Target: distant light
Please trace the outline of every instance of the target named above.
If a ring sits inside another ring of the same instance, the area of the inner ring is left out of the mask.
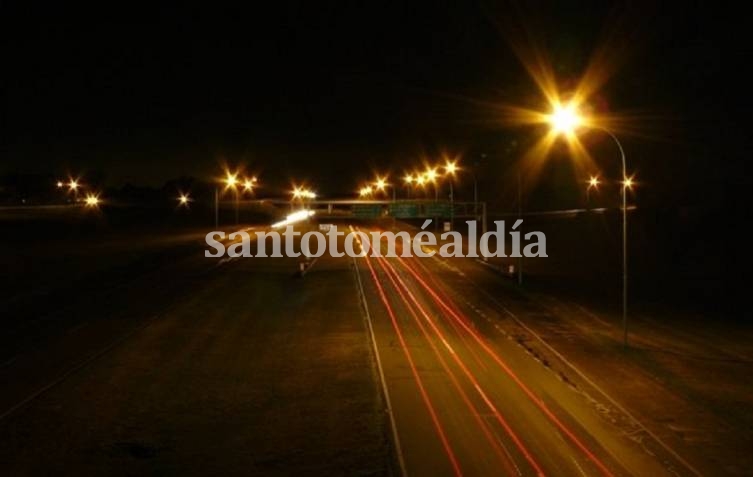
[[[378,190],[383,191],[387,185],[388,185],[384,179],[380,178],[378,178],[375,184]]]
[[[246,179],[244,182],[244,190],[249,192],[253,190],[255,179],[256,178],[251,178],[253,179]]]
[[[238,174],[233,174],[228,172],[225,181],[227,185],[227,187],[232,188],[230,187],[235,187],[238,182],[237,175]]]
[[[68,185],[70,190],[77,190],[79,186],[78,182],[75,180],[71,180]]]
[[[314,199],[317,197],[316,193],[308,189],[299,188],[295,186],[292,192],[293,198]]]
[[[593,176],[588,180],[589,188],[597,188],[600,183],[600,182],[597,176]]]
[[[624,181],[623,180],[623,184],[625,188],[630,189],[634,186],[634,181],[632,177],[626,177]]]
[[[555,132],[569,134],[573,132],[581,123],[581,119],[574,105],[570,104],[566,105],[556,105],[549,118],[550,123]]]
[[[315,211],[311,210],[301,210],[290,214],[283,220],[274,224],[272,224],[272,228],[278,228],[294,224],[294,223],[302,221],[315,214]]]
[[[178,198],[179,204],[185,206],[190,202],[190,197],[186,194],[181,194]]]
[[[65,184],[61,181],[58,181],[56,184],[57,188],[62,188],[64,185]]]
[[[451,175],[454,175],[458,169],[458,167],[455,161],[447,161],[446,165],[444,167],[447,173]]]
[[[438,174],[437,173],[436,168],[428,168],[425,174],[425,180],[429,182],[432,182],[436,180]]]
[[[91,207],[96,207],[100,204],[100,200],[97,195],[91,194],[86,197],[85,202],[86,206]]]
[[[422,186],[427,182],[427,178],[426,175],[420,175],[416,177],[416,184],[420,186]]]
[[[404,180],[407,184],[411,184],[413,183],[415,179],[411,174],[407,174],[404,178]]]

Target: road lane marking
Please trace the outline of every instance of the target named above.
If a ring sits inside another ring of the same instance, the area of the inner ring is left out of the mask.
[[[502,304],[493,296],[480,286],[476,288],[500,309],[510,316],[516,323],[532,336],[589,385],[603,396],[615,407],[627,417],[639,428],[648,435],[666,451],[695,475],[699,477],[703,475],[676,452],[660,439],[656,434],[651,431],[621,405],[594,382],[583,372],[550,345],[538,334],[529,327],[515,314]]]
[[[355,257],[352,257],[352,263],[356,280],[357,290],[360,297],[363,311],[373,349],[374,354],[387,411],[390,421],[392,432],[394,447],[401,473],[405,477],[408,475],[405,467],[404,459],[390,397],[379,353],[379,349],[377,343],[369,311],[365,293]]]
[[[419,275],[417,271],[410,267],[404,259],[398,257],[399,260],[422,287],[434,298],[435,302],[447,311],[474,339],[482,348],[529,398],[553,424],[561,430],[570,440],[576,446],[598,467],[603,474],[609,476],[613,475],[607,466],[569,429],[562,422],[549,408],[542,399],[533,392],[511,368],[508,364],[493,351],[488,343],[475,332],[466,322],[470,320],[449,307]],[[427,272],[426,268],[418,262]]]
[[[517,467],[515,463],[504,448],[500,448],[498,440],[493,434],[493,430],[486,424],[482,414],[478,410],[464,391],[456,375],[450,368],[440,352],[440,348],[430,336],[428,331],[417,314],[416,309],[426,318],[424,310],[416,303],[412,307],[405,293],[411,294],[408,290],[403,291],[404,284],[399,284],[395,279],[400,280],[396,270],[389,271],[385,265],[388,259],[382,258],[376,260],[387,276],[402,302],[414,320],[433,352],[442,368],[449,379],[481,429],[488,442],[496,452],[502,463]],[[429,323],[445,345],[446,339],[438,332],[433,323]],[[455,352],[450,348],[453,359],[457,362],[459,358],[455,356]],[[478,391],[478,385],[471,382]]]

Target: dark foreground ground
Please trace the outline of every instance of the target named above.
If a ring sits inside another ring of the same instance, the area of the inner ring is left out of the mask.
[[[203,258],[203,235],[187,228],[175,234],[160,233],[149,242],[138,230],[117,236],[98,235],[91,241],[79,236],[81,249],[65,254],[62,263],[77,270],[60,285],[69,297],[66,302],[45,298],[62,296],[52,284],[38,290],[42,300],[18,296],[24,315],[3,312],[4,361],[0,367],[0,475],[381,475],[389,472],[387,432],[350,265],[323,260],[316,265],[322,272],[302,280],[296,276],[298,261],[289,259],[215,261]],[[39,257],[34,266],[48,267],[56,261]],[[20,269],[19,280],[34,278]],[[31,319],[34,325],[17,323]]]

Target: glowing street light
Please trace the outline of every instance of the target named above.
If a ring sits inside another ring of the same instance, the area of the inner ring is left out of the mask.
[[[386,188],[392,188],[392,201],[395,202],[396,198],[396,192],[395,187],[386,181],[386,178],[377,177],[374,184],[375,188],[381,192],[385,192]]]
[[[571,102],[565,105],[559,104],[553,104],[553,110],[547,119],[555,135],[564,134],[568,140],[577,141],[575,134],[576,129],[581,126],[587,126],[593,129],[599,129],[611,137],[619,149],[622,168],[622,251],[623,258],[622,269],[622,289],[623,338],[624,346],[627,347],[628,341],[627,308],[628,293],[627,289],[628,279],[627,256],[627,190],[633,187],[633,179],[627,175],[626,166],[626,157],[622,146],[616,135],[606,128],[587,121],[578,111],[576,103]]]
[[[425,173],[425,179],[429,182],[433,182],[437,179],[438,173],[436,169],[437,168],[427,168],[426,172]]]
[[[411,191],[411,187],[416,181],[417,177],[412,174],[408,173],[407,172],[403,178],[403,181],[406,183],[407,197],[410,198]]]
[[[366,186],[361,188],[359,192],[359,196],[363,198],[371,196],[373,192],[373,190],[371,186]]]
[[[71,179],[68,185],[70,191],[77,191],[79,187],[79,184],[77,180]]]
[[[450,196],[450,220],[451,228],[454,229],[454,191],[453,180],[455,175],[458,170],[457,161],[447,159],[444,168],[447,176],[449,176]]]
[[[58,189],[59,188],[63,188],[64,184],[62,181],[57,181],[56,185]]]
[[[228,188],[235,188],[238,182],[237,173],[232,173],[228,172],[227,171],[225,181],[227,189]]]
[[[100,200],[97,195],[93,194],[88,194],[85,200],[85,203],[87,207],[91,207],[93,208],[98,206],[100,202]]]
[[[296,186],[294,186],[291,192],[292,197],[291,200],[291,210],[293,206],[293,202],[297,199],[301,201],[301,204],[303,207],[305,199],[311,200],[316,199],[317,195],[315,192],[307,188]]]
[[[590,194],[592,189],[598,190],[598,186],[600,185],[600,181],[598,176],[591,176],[587,182],[588,185],[586,189],[586,208],[590,210]]]
[[[438,176],[437,168],[433,168],[429,167],[426,171],[424,176],[426,181],[433,184],[434,187],[435,203],[438,199],[438,189],[436,183]]]
[[[177,199],[179,203],[180,206],[185,206],[186,208],[191,200],[189,195],[187,194],[183,194],[181,193]]]
[[[575,105],[571,103],[565,105],[557,104],[553,110],[549,117],[549,121],[553,129],[556,133],[560,133],[568,135],[573,134],[576,129],[582,124],[582,119]]]
[[[446,173],[450,175],[454,175],[457,171],[459,169],[456,163],[456,161],[452,161],[448,160],[444,166]]]
[[[254,181],[250,179],[245,179],[243,186],[244,187],[244,191],[248,192],[252,192],[255,185]]]

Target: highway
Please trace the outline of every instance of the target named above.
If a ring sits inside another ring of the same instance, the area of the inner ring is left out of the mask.
[[[476,290],[466,273],[439,258],[365,257],[356,260],[362,277],[376,345],[383,368],[384,386],[390,398],[398,443],[406,474],[415,475],[670,475],[670,467],[663,465],[616,430],[552,371],[495,328],[498,312],[483,303],[489,300]],[[461,275],[467,286],[463,289],[447,286],[442,277]]]
[[[488,273],[482,265],[435,258],[321,257],[303,278],[298,276],[299,258],[206,259],[198,243],[193,251],[135,279],[102,289],[87,289],[88,313],[83,302],[54,314],[60,332],[24,349],[0,365],[0,474],[5,475],[343,475],[362,474],[385,475],[666,475],[681,467],[665,456],[653,454],[599,413],[590,401],[498,327],[502,311],[474,285],[474,274]]]

